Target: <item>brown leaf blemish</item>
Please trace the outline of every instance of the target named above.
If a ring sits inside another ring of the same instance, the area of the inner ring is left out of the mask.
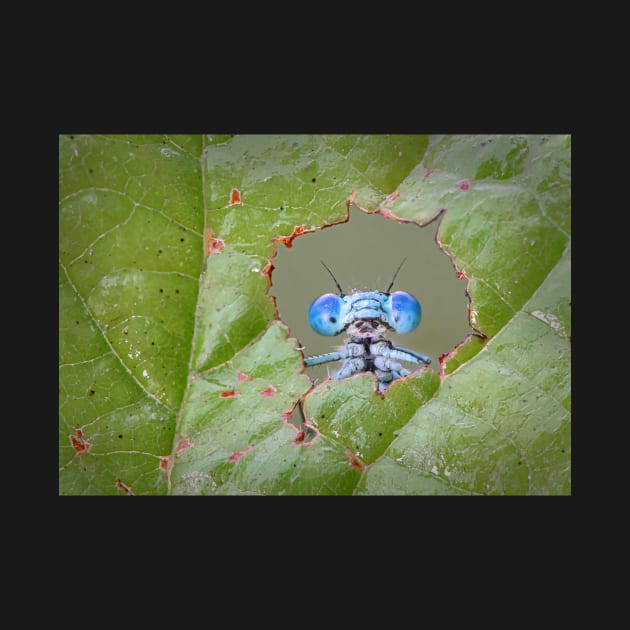
[[[357,470],[363,471],[364,465],[360,458],[349,450],[347,450],[346,455],[349,461],[349,465],[354,468],[359,469]]]
[[[307,425],[306,424],[304,429],[299,429],[296,434],[296,436],[292,442],[295,445],[305,447],[310,447],[319,436],[319,432],[313,428]]]
[[[125,484],[119,479],[118,479],[116,483],[116,486],[120,489],[128,496],[135,496],[135,495],[131,488]]]
[[[178,444],[176,456],[181,456],[182,453],[189,448],[191,448],[195,445],[187,438],[183,438]]]
[[[458,188],[463,191],[468,191],[470,188],[470,182],[468,179],[464,179],[457,182],[457,184]]]
[[[79,458],[85,452],[89,451],[92,444],[85,439],[81,429],[77,429],[75,434],[70,434],[69,437],[72,445],[76,452],[76,454]]]
[[[212,228],[207,228],[206,233],[206,254],[209,255],[220,253],[225,245],[225,243],[223,239],[213,237],[213,232]]]
[[[230,196],[229,206],[236,205],[238,204],[243,205],[241,193],[239,189],[235,188],[234,187],[231,191]]]
[[[423,180],[427,179],[430,176],[434,173],[440,172],[440,169],[437,169],[427,168],[424,173],[422,177]]]
[[[298,236],[303,235],[306,231],[303,225],[298,225],[300,226],[295,226],[293,231],[291,235],[287,236],[281,236],[276,239],[277,241],[282,243],[288,248],[292,248],[293,244],[293,240]]]
[[[267,264],[261,271],[261,275],[265,275],[269,277],[270,278],[273,271],[275,267],[274,266],[270,260]]]
[[[396,218],[391,211],[385,208],[381,207],[380,206],[377,213],[384,217],[385,218],[390,219],[394,219]]]
[[[246,448],[241,451],[234,452],[228,459],[229,462],[235,463],[239,461],[241,459],[251,451],[253,447],[249,444]]]

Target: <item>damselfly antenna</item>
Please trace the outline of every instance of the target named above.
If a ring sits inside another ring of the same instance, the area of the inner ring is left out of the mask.
[[[321,263],[329,273],[333,279],[339,291],[340,295],[342,298],[346,295],[340,285],[331,271],[321,259],[320,261]]]
[[[405,262],[406,260],[406,256],[400,264],[394,275],[392,280],[389,286],[385,292],[387,294],[389,294],[392,287],[398,274],[398,273]]]

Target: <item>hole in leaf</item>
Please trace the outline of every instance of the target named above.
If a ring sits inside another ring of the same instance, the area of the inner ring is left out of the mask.
[[[330,352],[344,345],[345,333],[330,337],[320,336],[309,327],[308,311],[312,302],[325,293],[338,293],[337,287],[320,261],[329,267],[345,293],[349,294],[354,289],[361,291],[379,290],[385,292],[402,260],[406,259],[390,291],[410,292],[422,305],[422,319],[417,328],[408,334],[399,334],[389,330],[386,336],[394,345],[430,356],[432,369],[440,371],[439,357],[450,352],[472,332],[468,319],[469,300],[466,294],[467,278],[458,275],[450,259],[436,242],[439,219],[422,228],[414,223],[403,223],[375,214],[368,215],[351,204],[349,221],[294,238],[291,249],[278,242],[270,293],[275,296],[280,317],[290,328],[292,336],[299,340],[306,357]],[[341,368],[341,360],[305,369],[308,375],[321,381]],[[413,371],[418,367],[404,363],[405,367]]]

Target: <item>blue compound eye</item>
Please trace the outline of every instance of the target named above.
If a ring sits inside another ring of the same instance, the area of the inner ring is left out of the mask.
[[[391,294],[391,298],[392,314],[394,322],[394,330],[399,333],[403,334],[411,332],[417,327],[420,322],[422,314],[421,306],[417,299],[407,292],[398,291]]]
[[[327,336],[332,336],[338,334],[344,328],[340,321],[340,311],[342,303],[342,298],[336,294],[329,293],[321,296],[314,301],[309,308],[308,317],[310,326],[319,334]]]

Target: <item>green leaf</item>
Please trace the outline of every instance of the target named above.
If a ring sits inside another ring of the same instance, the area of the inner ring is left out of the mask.
[[[429,138],[422,136],[256,136],[60,136],[59,311],[59,492],[67,494],[570,494],[570,136],[460,136]],[[426,368],[393,384],[383,397],[378,395],[372,375],[359,375],[341,382],[326,381],[311,390],[296,341],[278,318],[269,291],[269,262],[277,246],[291,245],[291,236],[345,219],[349,193],[362,209],[424,224],[445,208],[437,239],[469,282],[471,324],[480,333],[452,352],[439,372]],[[297,403],[301,398],[314,433],[303,433]]]

